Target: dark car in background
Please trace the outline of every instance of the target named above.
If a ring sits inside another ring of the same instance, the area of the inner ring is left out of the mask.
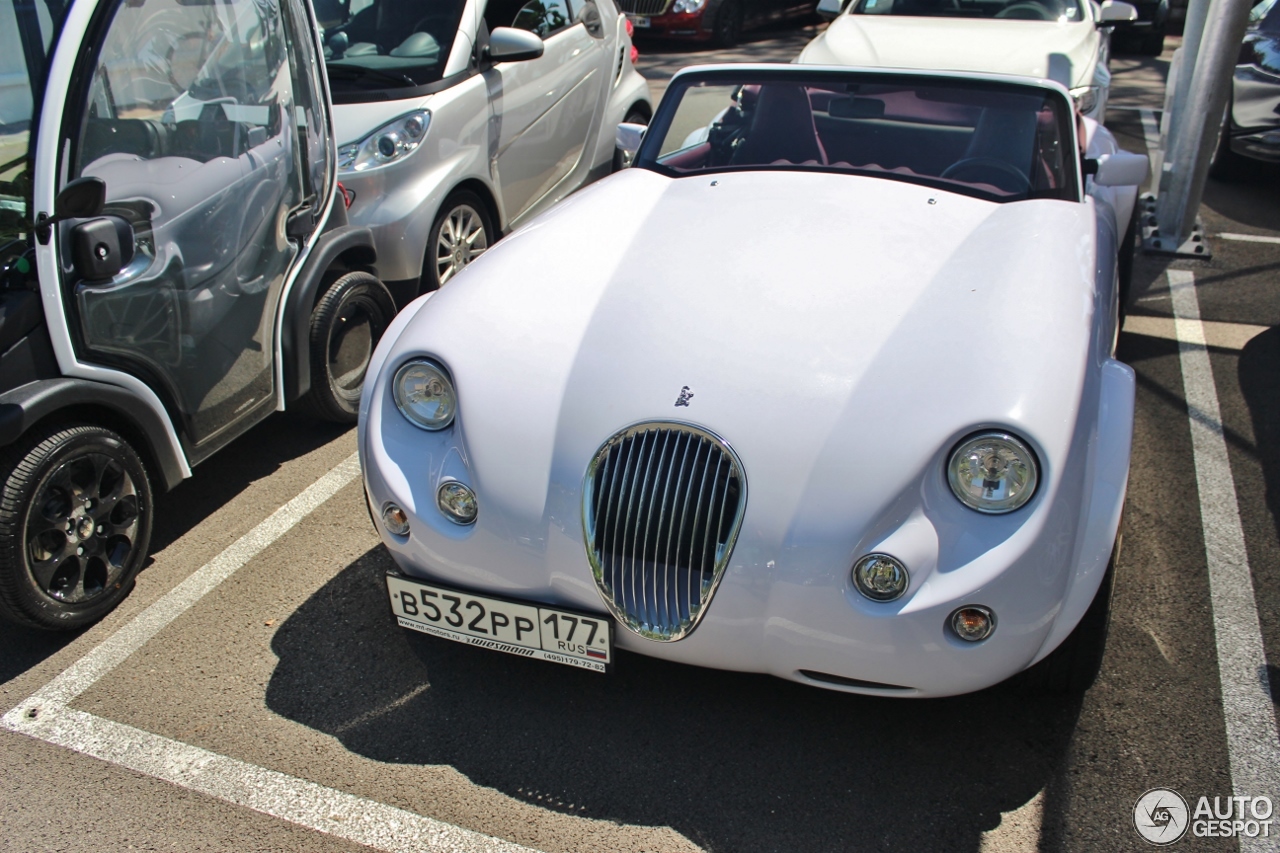
[[[637,37],[647,36],[695,41],[710,41],[720,47],[730,47],[738,42],[742,32],[776,21],[807,17],[814,15],[817,0],[619,0],[618,5],[632,23]]]
[[[1264,0],[1251,11],[1234,74],[1231,93],[1210,172],[1216,178],[1227,179],[1239,176],[1247,170],[1250,160],[1280,163],[1280,1]]]
[[[1152,56],[1159,56],[1163,52],[1165,35],[1169,28],[1171,15],[1171,0],[1127,0],[1136,8],[1138,16],[1135,21],[1123,23],[1116,26],[1113,42],[1116,49]]]

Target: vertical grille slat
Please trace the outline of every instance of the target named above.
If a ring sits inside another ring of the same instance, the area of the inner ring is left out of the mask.
[[[700,428],[678,423],[644,423],[621,431],[602,446],[589,466],[583,493],[584,537],[597,586],[610,611],[626,626],[641,636],[660,641],[677,641],[692,631],[701,619],[728,564],[745,511],[746,485],[742,464],[724,440]]]

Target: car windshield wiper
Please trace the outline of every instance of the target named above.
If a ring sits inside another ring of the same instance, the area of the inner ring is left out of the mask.
[[[398,87],[415,86],[419,85],[416,81],[404,74],[396,74],[373,68],[357,65],[338,65],[330,63],[326,65],[326,70],[330,77],[348,81],[361,81],[387,83],[393,84]]]

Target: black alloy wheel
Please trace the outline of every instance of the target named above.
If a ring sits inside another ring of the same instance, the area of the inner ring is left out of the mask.
[[[394,300],[380,280],[368,272],[356,271],[341,276],[328,285],[312,312],[310,340],[311,389],[301,402],[310,414],[320,419],[341,423],[355,423],[358,416],[360,398],[368,366],[375,347],[396,313]]]
[[[128,595],[146,559],[152,527],[153,499],[146,469],[135,450],[115,432],[95,425],[48,427],[6,453],[0,462],[0,605],[0,614],[24,626],[53,630],[78,629],[100,619]]]
[[[735,46],[740,41],[744,15],[740,0],[723,0],[717,12],[714,27],[713,41],[716,47],[727,48]]]
[[[1229,97],[1220,128],[1217,143],[1212,155],[1208,172],[1209,176],[1221,181],[1232,181],[1241,178],[1247,170],[1247,158],[1232,150],[1230,143],[1231,137],[1231,117],[1233,110],[1233,99]]]

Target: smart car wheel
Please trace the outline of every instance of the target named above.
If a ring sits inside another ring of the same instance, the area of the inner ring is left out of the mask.
[[[396,313],[394,302],[385,286],[372,274],[358,271],[345,274],[330,284],[317,303],[311,317],[311,389],[303,401],[309,412],[318,418],[341,423],[354,423],[357,419],[360,397],[368,365],[375,346]]]
[[[148,476],[136,451],[112,430],[94,426],[51,427],[8,452],[0,462],[0,613],[13,621],[35,628],[64,630],[80,628],[101,618],[127,596],[147,556],[152,526],[153,501]]]
[[[740,39],[743,22],[743,12],[741,4],[736,0],[724,0],[717,13],[715,21],[714,42],[717,47],[726,48],[736,45]]]
[[[443,204],[430,232],[422,279],[423,291],[434,290],[449,281],[471,262],[486,251],[492,239],[493,230],[485,204],[476,194],[466,191],[459,191],[449,196]]]
[[[1062,695],[1079,695],[1088,690],[1096,680],[1101,668],[1109,627],[1116,561],[1120,550],[1119,536],[1101,584],[1090,606],[1074,630],[1056,649],[1034,666],[1017,677],[1020,686],[1031,693]]]
[[[1230,142],[1230,135],[1231,127],[1230,118],[1234,104],[1229,98],[1219,133],[1218,140],[1213,153],[1209,168],[1209,175],[1217,180],[1228,181],[1238,178],[1244,170],[1245,158],[1231,149]]]

